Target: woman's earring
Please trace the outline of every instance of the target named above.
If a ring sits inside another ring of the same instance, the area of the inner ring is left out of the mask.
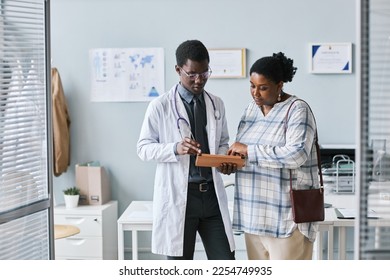
[[[278,101],[280,102],[281,100],[281,93],[279,93],[277,100]]]

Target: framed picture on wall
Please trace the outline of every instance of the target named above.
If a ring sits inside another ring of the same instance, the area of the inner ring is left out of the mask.
[[[352,73],[352,43],[311,43],[310,46],[310,73]]]
[[[210,67],[212,71],[210,78],[246,78],[246,48],[231,48],[233,49],[225,48],[222,49],[208,49],[210,58]]]

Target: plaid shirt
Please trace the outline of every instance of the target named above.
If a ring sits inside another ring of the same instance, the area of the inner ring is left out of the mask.
[[[314,117],[306,103],[301,101],[296,101],[290,109],[287,122],[285,120],[288,108],[297,97],[293,96],[283,102],[276,103],[270,112],[265,116],[257,105],[253,102],[248,105],[240,122],[236,138],[237,141],[248,145],[248,154],[245,167],[236,172],[233,224],[234,229],[253,234],[281,238],[289,237],[297,227],[309,240],[314,241],[318,227],[316,223],[304,223],[296,225],[293,221],[291,203],[289,194],[290,184],[290,168],[292,172],[293,188],[308,188],[319,185],[318,174],[317,156],[314,139],[315,139],[316,127]]]

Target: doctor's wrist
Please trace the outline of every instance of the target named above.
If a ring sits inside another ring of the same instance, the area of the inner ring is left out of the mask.
[[[174,149],[174,153],[175,155],[179,155],[178,150],[177,152],[177,147],[179,143],[180,142],[176,142],[173,147]]]

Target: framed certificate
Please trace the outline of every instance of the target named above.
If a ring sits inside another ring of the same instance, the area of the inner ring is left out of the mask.
[[[352,73],[352,43],[314,43],[310,45],[310,73]]]
[[[210,67],[212,71],[210,78],[246,78],[246,48],[239,48],[237,49],[209,49],[210,63]]]

